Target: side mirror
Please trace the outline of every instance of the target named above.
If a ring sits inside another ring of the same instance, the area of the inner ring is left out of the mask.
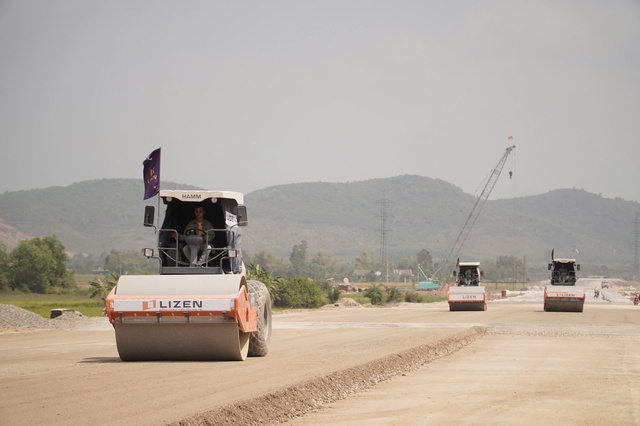
[[[154,225],[154,220],[155,210],[154,206],[148,205],[146,207],[145,205],[144,218],[144,223],[143,223],[145,227],[150,227]]]
[[[237,208],[237,225],[240,226],[246,226],[248,225],[248,221],[247,210],[245,205],[238,205]]]
[[[484,271],[481,270],[480,272],[480,276],[483,276],[484,275]]]
[[[577,271],[580,271],[580,265],[578,264],[576,265]]]
[[[548,265],[548,270],[551,270],[552,266],[552,265],[550,262]]]
[[[453,274],[454,277],[457,276],[457,273],[454,269]]]

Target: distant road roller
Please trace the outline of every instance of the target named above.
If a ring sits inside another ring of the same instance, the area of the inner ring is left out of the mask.
[[[586,295],[584,288],[577,286],[577,279],[576,272],[580,270],[580,265],[576,263],[576,259],[562,258],[554,258],[554,252],[552,249],[552,261],[548,265],[548,270],[551,271],[550,280],[550,285],[546,286],[544,292],[544,311],[565,312],[583,312]]]
[[[457,276],[456,285],[449,288],[448,297],[449,307],[450,311],[483,311],[487,309],[487,295],[484,287],[480,285],[483,273],[480,269],[480,262],[457,262],[457,271],[453,270],[453,275]]]
[[[247,279],[242,256],[240,227],[247,225],[247,211],[243,203],[243,194],[229,191],[160,190],[158,204],[162,201],[166,208],[161,228],[155,229],[158,243],[156,248],[144,248],[143,255],[159,260],[159,275],[122,275],[106,299],[106,311],[110,322],[114,327],[118,354],[123,361],[194,360],[245,360],[247,356],[265,356],[268,350],[271,332],[272,307],[269,291],[263,282]],[[154,227],[155,206],[145,206],[144,226]]]

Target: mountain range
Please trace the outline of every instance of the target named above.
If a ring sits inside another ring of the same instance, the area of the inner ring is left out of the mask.
[[[243,247],[249,255],[263,250],[288,258],[294,245],[307,240],[309,254],[321,251],[347,264],[365,251],[380,256],[383,244],[390,259],[414,258],[421,249],[429,250],[435,261],[446,257],[476,202],[476,197],[445,181],[414,175],[343,183],[314,182],[273,186],[246,194],[245,199],[250,225],[243,229]],[[557,257],[576,257],[580,262],[625,269],[632,268],[637,251],[639,203],[618,198],[608,199],[581,189],[569,188],[555,190],[540,195],[487,201],[460,252],[460,259],[494,259],[500,255],[526,256],[527,263],[545,265],[553,248]],[[153,231],[142,226],[144,205],[157,205],[157,197],[143,201],[143,184],[137,179],[104,179],[79,182],[65,187],[53,187],[0,194],[0,239],[10,250],[23,238],[55,234],[71,253],[90,253],[98,255],[112,249],[135,250],[154,245]],[[162,189],[205,189],[163,181]]]

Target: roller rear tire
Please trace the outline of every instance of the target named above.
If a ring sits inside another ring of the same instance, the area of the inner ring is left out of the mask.
[[[257,331],[250,336],[248,355],[252,357],[262,357],[267,354],[272,330],[272,304],[270,295],[266,285],[259,281],[255,280],[247,280],[249,294],[253,294],[257,303]]]

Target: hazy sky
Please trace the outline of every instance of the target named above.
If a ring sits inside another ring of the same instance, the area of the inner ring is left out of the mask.
[[[491,198],[535,195],[559,188],[581,188],[606,197],[640,201],[640,0],[371,1],[180,1],[0,0],[0,192],[68,185],[85,180],[108,178],[140,178],[142,199],[142,160],[154,149],[162,147],[161,180],[247,193],[273,185],[303,182],[346,182],[413,174],[445,180],[474,195],[509,144],[516,144]]]

